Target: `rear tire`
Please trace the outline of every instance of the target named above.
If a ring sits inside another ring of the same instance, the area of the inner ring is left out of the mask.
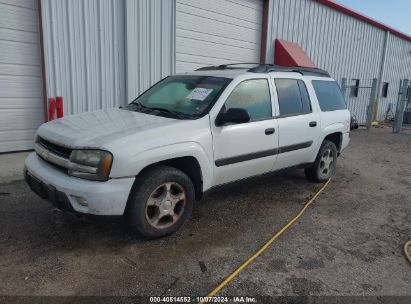
[[[182,171],[172,167],[164,166],[160,166],[150,169],[137,178],[130,195],[125,215],[128,224],[132,231],[147,239],[153,239],[169,235],[177,231],[185,222],[190,216],[193,208],[195,197],[195,193],[193,184],[189,177]]]
[[[337,149],[334,143],[328,140],[324,140],[317,155],[314,165],[308,168],[305,168],[305,172],[306,178],[310,181],[318,183],[322,183],[328,180],[334,174],[336,166],[337,160]]]

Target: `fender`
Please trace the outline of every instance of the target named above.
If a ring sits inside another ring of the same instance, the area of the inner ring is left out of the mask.
[[[111,173],[111,178],[121,178],[138,175],[143,169],[150,165],[163,161],[175,158],[184,157],[194,157],[199,163],[202,175],[203,185],[203,191],[211,188],[213,176],[213,167],[212,163],[213,161],[212,152],[207,153],[207,152],[198,142],[188,141],[173,144],[155,147],[141,152],[130,157],[127,160],[123,159],[120,163],[121,165],[116,167]]]
[[[346,127],[344,124],[344,123],[339,122],[337,123],[336,123],[329,125],[322,130],[322,141],[329,135],[333,133],[345,133],[342,131],[346,129]]]
[[[314,151],[315,151],[312,161],[313,162],[314,162],[316,158],[322,143],[327,136],[334,133],[343,133],[343,131],[341,131],[345,129],[345,127],[344,123],[339,122],[337,123],[336,123],[329,125],[322,130],[320,139],[317,144]]]

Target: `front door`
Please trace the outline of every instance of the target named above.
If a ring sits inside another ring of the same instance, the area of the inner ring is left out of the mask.
[[[215,173],[215,184],[217,185],[261,174],[266,173],[272,170],[276,157],[278,145],[278,130],[277,121],[273,116],[273,110],[270,86],[268,79],[250,79],[242,81],[234,88],[232,92],[226,100],[221,111],[225,111],[230,108],[242,108],[247,110],[251,119],[249,123],[222,125],[224,126],[216,126],[214,121],[211,122],[212,127]]]

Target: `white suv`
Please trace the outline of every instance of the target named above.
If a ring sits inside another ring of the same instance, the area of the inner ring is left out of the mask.
[[[206,191],[221,185],[265,174],[285,168],[304,167],[307,178],[312,181],[322,182],[330,178],[335,170],[338,154],[349,144],[350,115],[339,87],[327,72],[317,69],[279,67],[274,65],[257,65],[249,68],[239,65],[223,65],[203,68],[193,72],[167,77],[153,86],[124,108],[114,108],[70,116],[43,124],[36,134],[35,152],[29,155],[25,163],[25,177],[32,190],[61,209],[95,215],[124,215],[133,230],[147,238],[155,238],[175,232],[190,217],[194,201],[201,198]]]

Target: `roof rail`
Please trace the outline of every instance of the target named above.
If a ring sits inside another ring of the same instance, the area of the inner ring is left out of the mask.
[[[331,77],[329,73],[324,70],[316,68],[298,67],[290,67],[280,66],[272,64],[262,64],[248,70],[249,72],[258,73],[280,72],[294,72],[299,73],[303,75],[310,76],[308,75],[315,76]]]
[[[207,66],[196,69],[196,71],[218,70],[235,69],[248,69],[245,67],[237,67],[240,65],[246,65],[255,67],[256,66],[261,65],[258,63],[232,63],[230,64],[225,64],[214,66]]]
[[[215,66],[208,66],[197,69],[196,71],[209,71],[216,70],[239,69],[247,69],[248,72],[257,73],[282,72],[294,72],[299,73],[302,75],[310,76],[308,75],[314,76],[331,77],[329,73],[324,70],[316,68],[298,67],[291,67],[281,66],[272,64],[248,63],[234,63],[230,64],[226,64]],[[242,65],[247,65],[252,66],[251,68],[243,67],[239,67]]]

